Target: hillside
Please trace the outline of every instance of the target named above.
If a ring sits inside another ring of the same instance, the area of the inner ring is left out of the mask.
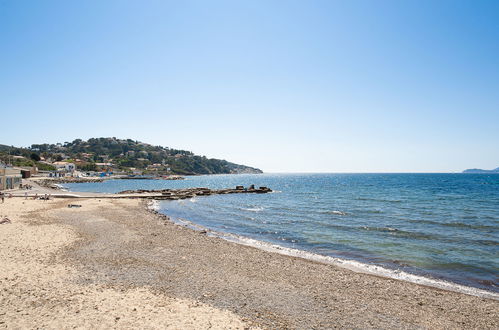
[[[79,139],[69,142],[54,144],[34,144],[27,148],[19,148],[0,145],[0,158],[5,160],[6,154],[21,156],[34,162],[44,164],[64,160],[74,162],[79,169],[90,171],[101,170],[107,168],[113,168],[127,171],[136,169],[148,172],[178,174],[185,175],[210,174],[263,173],[260,169],[250,167],[229,162],[225,160],[211,159],[204,156],[196,155],[189,151],[157,146],[129,139],[120,139],[114,138],[92,138],[87,141]]]
[[[499,167],[497,168],[492,170],[474,169],[468,169],[463,171],[463,173],[499,173]]]

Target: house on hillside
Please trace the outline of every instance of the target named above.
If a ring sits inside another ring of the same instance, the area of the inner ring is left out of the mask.
[[[71,173],[75,171],[76,169],[76,165],[73,163],[58,161],[60,162],[55,162],[51,165],[55,166],[57,171],[62,172],[69,172]]]
[[[3,165],[0,164],[0,190],[11,189],[16,189],[20,186],[22,179],[21,171],[17,169]]]
[[[110,167],[114,166],[114,164],[110,162],[98,162],[100,163],[95,163],[96,166],[101,167]]]

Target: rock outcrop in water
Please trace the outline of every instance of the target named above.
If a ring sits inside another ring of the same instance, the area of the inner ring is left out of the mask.
[[[149,198],[168,200],[175,200],[191,198],[197,196],[205,196],[221,194],[248,193],[255,193],[259,194],[272,192],[272,190],[263,186],[255,189],[253,185],[248,188],[244,188],[243,186],[236,186],[236,188],[215,189],[211,189],[202,187],[198,188],[173,189],[151,190],[146,190],[142,189],[136,190],[128,190],[119,192],[118,194],[145,194],[144,198]],[[152,196],[147,196],[148,193]]]

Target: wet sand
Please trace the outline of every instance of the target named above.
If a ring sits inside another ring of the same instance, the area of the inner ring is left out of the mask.
[[[445,329],[454,328],[493,329],[499,327],[499,305],[498,301],[355,272],[332,265],[323,264],[304,259],[276,254],[233,243],[173,224],[161,216],[146,211],[144,201],[123,199],[115,200],[93,199],[48,201],[40,211],[30,204],[44,205],[42,201],[28,201],[24,204],[18,199],[18,211],[11,224],[0,225],[1,263],[9,265],[0,269],[0,303],[7,308],[0,310],[0,326],[15,327],[66,327],[79,326],[159,328],[243,328],[248,326],[267,328],[326,328]],[[82,208],[66,208],[67,203],[82,204]],[[5,213],[0,205],[0,214]]]

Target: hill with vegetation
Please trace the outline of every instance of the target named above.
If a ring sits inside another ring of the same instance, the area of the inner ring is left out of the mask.
[[[56,169],[55,166],[49,164],[44,162],[40,162],[39,156],[35,153],[30,152],[27,148],[17,148],[12,146],[0,145],[0,163],[12,165],[18,167],[38,167],[39,170],[52,171]]]
[[[142,170],[146,173],[175,174],[185,175],[212,174],[263,173],[259,169],[222,160],[196,155],[189,151],[153,145],[130,139],[119,139],[114,138],[92,138],[86,141],[79,139],[69,142],[53,144],[34,144],[27,148],[19,148],[0,145],[0,160],[9,161],[17,166],[30,166],[26,164],[36,165],[41,169],[57,161],[68,161],[76,163],[78,169],[85,171],[96,171],[111,168],[125,171]],[[24,161],[21,157],[13,159],[13,156],[24,156]],[[16,164],[21,162],[27,165]]]

